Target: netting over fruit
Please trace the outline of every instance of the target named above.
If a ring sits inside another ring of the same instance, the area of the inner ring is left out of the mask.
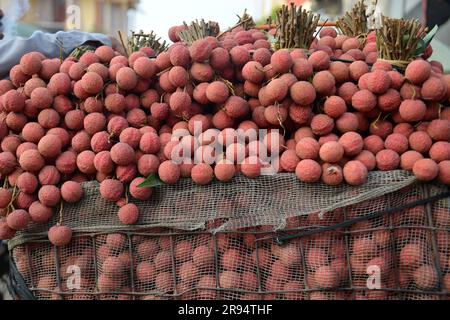
[[[138,204],[144,213],[136,227],[124,227],[116,220],[114,212],[98,195],[97,186],[92,184],[83,185],[88,196],[80,204],[64,208],[64,222],[76,231],[72,243],[63,247],[53,247],[47,240],[44,226],[32,226],[9,243],[13,259],[28,288],[40,299],[242,299],[448,299],[450,271],[450,198],[439,201],[339,227],[341,223],[399,207],[448,192],[448,188],[442,185],[420,184],[409,174],[400,171],[371,175],[369,184],[356,188],[345,186],[334,188],[328,186],[301,184],[288,174],[262,178],[258,182],[238,177],[233,184],[214,184],[202,188],[186,180],[177,186],[160,188],[152,202]],[[296,238],[280,246],[275,238],[337,225],[333,230]]]

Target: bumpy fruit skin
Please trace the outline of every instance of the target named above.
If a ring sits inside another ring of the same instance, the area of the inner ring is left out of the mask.
[[[450,160],[446,160],[439,163],[439,175],[438,177],[440,182],[447,185],[450,185]]]
[[[145,178],[136,178],[131,182],[130,187],[130,193],[132,197],[138,200],[144,201],[149,200],[153,192],[153,188],[142,188],[138,186],[145,182]]]
[[[61,187],[61,196],[64,200],[65,201],[69,203],[76,203],[80,201],[84,194],[83,188],[82,188],[81,184],[78,183],[73,181],[69,181],[64,183]]]
[[[315,100],[316,98],[316,92],[314,88],[311,84],[311,83],[304,81],[300,81],[296,83],[290,88],[291,99],[292,98],[296,104],[303,106],[308,106],[312,104]]]
[[[326,143],[321,146],[319,154],[322,161],[330,163],[339,163],[342,159],[344,157],[345,151],[343,147],[340,143],[331,141]]]
[[[24,152],[21,156],[19,160],[19,163],[22,168],[23,169],[30,172],[39,172],[45,165],[45,161],[41,155],[38,150],[28,150]]]
[[[1,153],[0,154],[0,173],[7,175],[11,173],[15,170],[17,163],[16,157],[10,152],[3,152]]]
[[[349,161],[344,167],[343,171],[344,177],[347,183],[353,186],[358,186],[362,185],[366,183],[368,178],[368,170],[367,168],[362,162],[358,161]]]
[[[418,122],[422,120],[425,116],[427,108],[424,102],[420,100],[404,100],[401,104],[399,110],[401,118],[407,122]]]
[[[421,85],[430,77],[432,69],[431,65],[426,61],[422,60],[417,60],[412,62],[411,62],[406,69],[405,74],[406,78],[412,83],[416,85]]]
[[[419,160],[414,164],[413,168],[413,172],[416,177],[421,181],[429,182],[434,180],[438,177],[439,173],[439,167],[437,163],[430,159],[421,159],[423,160]]]
[[[2,220],[0,220],[0,240],[7,240],[11,239],[15,236],[16,232],[16,231],[12,229],[8,226],[6,221]]]
[[[59,203],[61,199],[61,196],[60,189],[55,186],[49,185],[45,186],[43,186],[39,189],[38,196],[41,203],[49,207],[56,207]]]
[[[354,132],[347,132],[349,133],[345,133],[339,140],[339,143],[343,146],[345,153],[346,157],[353,157],[358,155],[363,150],[364,146],[364,142],[362,138],[358,133]]]
[[[44,223],[48,221],[52,218],[53,214],[53,209],[42,204],[38,201],[36,201],[31,204],[29,211],[30,218],[33,222],[40,223]]]
[[[362,90],[355,93],[352,98],[352,106],[357,110],[361,112],[369,112],[373,110],[377,105],[377,99],[375,95],[371,92],[368,90]]]
[[[127,204],[119,209],[118,216],[120,221],[125,225],[132,225],[136,224],[139,218],[139,210],[137,206],[133,204]]]
[[[216,179],[222,182],[227,182],[231,181],[234,177],[236,173],[236,170],[234,164],[230,161],[226,159],[225,159],[218,162],[217,163],[214,169],[214,172]]]
[[[313,183],[317,182],[321,179],[322,173],[322,168],[319,163],[313,160],[310,160],[306,159],[308,160],[303,160],[298,163],[296,170],[296,174],[299,180],[306,183]]]
[[[430,136],[434,141],[438,141],[449,142],[450,140],[450,120],[442,120],[436,119],[438,120],[433,120],[429,125],[427,131]]]
[[[11,201],[12,199],[12,193],[8,189],[0,188],[0,208],[3,209],[7,207]]]
[[[176,184],[179,180],[181,176],[181,174],[180,169],[178,165],[171,161],[166,161],[162,163],[161,162],[160,168],[159,166],[158,173],[160,178],[164,183],[171,184]]]
[[[400,157],[395,151],[391,150],[382,150],[376,155],[377,165],[378,169],[382,171],[390,171],[395,170],[399,167],[400,163]]]
[[[110,179],[105,179],[100,185],[100,193],[103,198],[108,201],[112,202],[116,202],[121,199],[122,196],[124,192],[124,188],[123,184],[119,181]]]
[[[392,81],[388,73],[382,70],[375,70],[371,72],[367,78],[367,85],[369,90],[373,93],[378,95],[386,93],[391,86]]]
[[[73,232],[71,231],[73,230],[68,227],[64,226],[59,226],[59,225],[51,228],[48,232],[48,237],[51,243],[56,246],[58,247],[62,247],[68,245],[71,241]]]
[[[122,166],[126,166],[135,162],[136,161],[135,157],[135,153],[133,149],[130,145],[123,143],[118,143],[111,148],[111,159],[118,165]]]
[[[8,225],[12,230],[19,231],[26,229],[30,221],[30,217],[28,212],[24,210],[16,210],[12,212],[7,216],[6,221]]]

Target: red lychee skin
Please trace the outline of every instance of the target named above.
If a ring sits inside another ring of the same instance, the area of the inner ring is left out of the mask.
[[[231,59],[231,61],[235,66],[240,67],[244,66],[250,59],[250,54],[248,50],[241,46],[237,46],[233,48],[229,51],[229,52]]]
[[[65,201],[69,203],[75,203],[79,202],[82,198],[84,194],[83,188],[82,188],[81,184],[78,183],[73,181],[69,181],[64,183],[61,187],[61,196],[64,200]]]
[[[127,144],[123,143],[118,143],[111,148],[111,159],[118,165],[122,166],[126,166],[130,164],[135,163],[135,153],[132,147]]]
[[[439,163],[443,161],[450,160],[450,142],[439,141],[434,144],[431,148],[429,152],[430,158]]]
[[[338,96],[340,96],[345,101],[347,105],[351,105],[352,101],[352,98],[355,93],[359,91],[358,87],[353,83],[351,82],[346,82],[339,87],[338,92]]]
[[[127,204],[119,209],[118,216],[120,221],[125,225],[133,225],[137,223],[139,216],[139,211],[138,207],[134,204]]]
[[[17,161],[15,156],[10,152],[4,152],[0,153],[0,173],[7,175],[12,173],[15,169],[17,165]]]
[[[6,222],[7,221],[1,220],[0,221],[0,239],[3,240],[7,240],[11,239],[15,236],[16,232],[10,228],[9,227]]]
[[[391,86],[392,81],[389,75],[385,71],[381,70],[375,70],[371,72],[367,78],[367,84],[368,88],[372,93],[377,94],[382,94],[386,93]]]
[[[330,64],[329,70],[335,78],[337,83],[341,84],[346,82],[350,80],[350,74],[349,67],[344,63],[339,61],[335,61]]]
[[[153,188],[142,188],[138,186],[145,182],[145,178],[136,178],[131,182],[130,187],[130,193],[132,197],[138,200],[144,201],[149,200],[153,192]]]
[[[414,272],[413,276],[415,284],[421,289],[424,290],[432,290],[436,288],[439,282],[439,280],[437,272],[435,267],[427,265],[424,265],[419,268]]]
[[[291,87],[290,91],[291,97],[294,101],[296,103],[299,105],[304,106],[308,106],[312,104],[315,100],[316,98],[316,92],[313,86],[308,82],[304,81],[301,81],[296,83]]]
[[[312,138],[307,137],[302,139],[297,143],[296,148],[296,153],[299,158],[303,160],[308,160],[306,159],[314,160],[318,158],[319,157],[320,145],[314,138]]]
[[[271,59],[271,63],[275,71],[276,72],[282,74],[286,73],[291,69],[293,62],[293,60],[288,50],[278,50],[273,54]]]
[[[346,111],[347,113],[347,107],[345,101],[345,100],[338,96],[330,96],[326,101],[324,105],[324,111],[326,114],[332,118],[337,119],[341,117]]]
[[[100,185],[100,193],[105,200],[112,202],[117,202],[122,196],[124,191],[124,187],[122,183],[120,181],[109,179],[105,179]]]
[[[400,163],[400,157],[395,151],[391,150],[383,150],[376,154],[377,165],[378,169],[382,171],[391,171],[395,170],[399,167]]]
[[[23,169],[27,171],[34,172],[39,172],[45,165],[45,161],[41,155],[40,154],[38,150],[31,149],[33,150],[28,150],[24,152],[21,156],[19,160],[19,163],[22,168]]]
[[[322,161],[330,163],[337,163],[341,161],[344,156],[345,151],[343,147],[340,143],[331,141],[324,144],[321,147],[319,154]]]
[[[385,145],[386,149],[389,149],[394,151],[400,155],[409,150],[409,143],[407,138],[404,136],[400,134],[395,133],[390,135],[386,138]]]
[[[17,180],[16,185],[19,189],[21,191],[28,194],[33,194],[36,190],[38,186],[38,181],[35,175],[31,174],[32,173],[25,172],[20,175]]]
[[[399,107],[401,103],[401,98],[400,94],[397,90],[391,89],[389,89],[386,93],[378,97],[378,106],[382,111],[387,112],[391,112],[396,111]]]
[[[330,56],[324,51],[316,51],[310,56],[308,60],[311,64],[312,65],[314,70],[317,71],[321,71],[326,70],[329,68],[330,64]]]
[[[156,66],[155,62],[146,57],[139,57],[134,63],[133,68],[137,74],[139,76],[144,79],[150,79],[156,75],[158,71],[158,67]]]
[[[287,172],[295,172],[297,166],[300,161],[300,159],[297,155],[295,151],[296,150],[286,150],[282,155],[280,159],[280,164],[283,169]]]
[[[411,149],[423,154],[428,153],[431,148],[433,143],[432,140],[429,135],[425,132],[413,132],[409,137],[409,142]]]
[[[436,119],[438,120],[433,120],[429,125],[427,129],[427,131],[430,136],[434,141],[438,141],[449,142],[450,140],[450,120],[442,120]]]
[[[359,186],[364,184],[367,182],[368,176],[368,172],[367,168],[362,162],[358,161],[350,161],[344,166],[343,171],[344,177],[346,181],[349,185],[355,186]]]
[[[430,64],[426,61],[422,60],[417,60],[412,62],[408,65],[408,66],[405,71],[405,77],[412,83],[416,85],[421,85],[430,77],[432,68]]]
[[[364,150],[353,160],[356,160],[361,162],[365,165],[369,172],[374,170],[376,167],[376,158],[374,154],[369,151],[365,150]]]
[[[412,171],[413,169],[414,164],[419,160],[424,159],[423,155],[416,151],[408,151],[403,154],[402,153],[401,159],[400,166],[402,170],[408,171]]]
[[[41,87],[46,87],[46,82],[39,78],[32,78],[26,82],[24,88],[24,92],[26,96],[31,97],[31,94],[34,89]],[[12,87],[11,89],[6,91],[5,93],[13,89]]]
[[[422,97],[425,101],[439,102],[443,101],[447,97],[448,91],[447,85],[439,78],[437,77],[432,77],[426,81],[422,86],[422,91],[421,89]]]
[[[68,227],[64,226],[59,226],[59,225],[51,228],[48,232],[48,237],[51,243],[56,246],[58,247],[62,247],[67,245],[71,242],[73,230]]]
[[[224,109],[228,116],[233,117],[231,118],[237,119],[243,117],[249,113],[250,109],[248,102],[244,99],[240,97],[235,96],[231,96],[227,101],[225,104]]]
[[[49,207],[45,206],[38,201],[36,201],[30,206],[29,210],[29,214],[32,221],[38,223],[44,223],[50,220],[53,215],[53,209]]]
[[[129,91],[129,90],[133,90],[137,86],[138,82],[138,78],[134,70],[128,67],[124,67],[119,70],[116,75],[116,79],[117,83],[121,89]]]
[[[363,112],[369,112],[373,110],[377,105],[377,98],[374,94],[367,90],[362,90],[355,93],[352,98],[352,106],[357,110]]]
[[[262,83],[265,78],[265,75],[263,66],[258,62],[254,61],[250,61],[243,67],[242,72],[244,79],[256,84]]]
[[[336,81],[335,80],[334,76],[328,71],[320,71],[314,76],[313,81],[313,85],[318,94],[322,96],[329,96],[333,94],[335,90]]]
[[[12,199],[12,195],[11,191],[7,189],[1,188],[0,191],[0,208],[3,209],[7,208],[7,207],[10,203]]]
[[[114,57],[115,56],[114,51],[111,47],[107,46],[101,46],[96,49],[95,53],[99,58],[102,63],[109,63]]]
[[[413,172],[417,179],[421,181],[429,182],[434,180],[438,177],[439,173],[439,168],[438,164],[434,161],[430,159],[421,159],[416,162],[413,167]]]
[[[299,180],[303,182],[309,183],[313,183],[317,182],[321,179],[322,173],[322,168],[316,161],[312,160],[302,160],[297,166],[296,170],[296,174]]]
[[[340,185],[343,181],[344,180],[342,168],[338,165],[326,163],[322,165],[322,182],[330,186],[336,186]]]
[[[305,59],[295,59],[294,62],[292,69],[292,73],[297,77],[299,81],[305,81],[309,79],[313,74],[313,66]]]
[[[369,68],[367,64],[365,62],[361,61],[356,61],[351,64],[350,63],[349,70],[350,76],[353,81],[359,81],[359,80],[363,75],[368,73],[369,72]]]
[[[45,166],[39,173],[39,181],[41,185],[57,185],[60,181],[61,175],[60,173],[55,166]]]
[[[420,121],[424,118],[427,109],[425,103],[419,100],[404,100],[401,104],[399,109],[400,115],[406,122],[416,122]]]
[[[234,177],[236,173],[235,167],[233,163],[230,161],[226,159],[225,159],[218,162],[215,167],[214,170],[215,177],[220,181],[223,182],[227,182],[231,181]]]
[[[35,52],[31,52],[26,54],[21,58],[20,63],[20,67],[22,72],[30,76],[37,74],[41,70],[42,66],[42,60],[40,56]]]
[[[213,169],[210,165],[202,163],[204,164],[200,164],[196,165],[192,168],[191,175],[192,179],[196,184],[201,185],[206,185],[212,182],[212,181],[214,177],[214,171]]]
[[[8,227],[12,229],[13,230],[18,231],[26,229],[30,221],[30,217],[28,212],[24,210],[16,210],[12,212],[7,216],[6,220]]]
[[[353,157],[357,155],[363,150],[364,146],[364,142],[362,138],[358,133],[354,132],[350,132],[346,133],[340,138],[339,143],[343,146],[345,151],[345,155],[348,157]]]
[[[15,90],[10,90],[2,96],[3,103],[3,107],[6,111],[11,112],[15,112],[17,113],[22,112],[25,106],[25,98],[22,94]],[[40,88],[36,88],[35,90],[39,89]]]
[[[41,203],[49,207],[56,207],[59,203],[61,198],[61,194],[60,189],[55,186],[49,185],[45,186],[42,186],[39,191],[38,196]]]
[[[174,162],[170,161],[166,161],[162,163],[161,164],[158,170],[159,177],[160,177],[162,181],[168,184],[176,184],[180,178],[181,174],[179,166],[174,163]]]
[[[450,160],[446,160],[439,163],[439,175],[438,177],[440,182],[447,185],[450,185]]]

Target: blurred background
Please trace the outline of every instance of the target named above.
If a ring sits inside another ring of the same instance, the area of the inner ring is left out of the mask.
[[[246,9],[257,20],[264,22],[266,17],[270,15],[284,3],[294,2],[298,5],[302,5],[317,12],[321,13],[324,19],[329,18],[332,22],[338,16],[352,7],[356,0],[233,0],[221,1],[199,0],[190,1],[176,0],[157,1],[153,0],[0,0],[0,7],[6,13],[3,22],[6,35],[30,36],[34,30],[43,30],[51,32],[68,29],[75,27],[84,31],[116,34],[118,30],[125,32],[132,30],[153,30],[165,39],[169,27],[199,18],[214,20],[220,23],[221,27],[225,28],[232,25],[236,22],[236,14],[240,14]],[[394,1],[378,0],[383,14],[394,17],[423,18],[424,9],[422,0],[398,0]],[[450,23],[446,23],[441,29],[437,39],[450,46]],[[427,0],[428,4],[444,14],[450,1],[444,0]]]
[[[351,9],[356,0],[233,0],[221,1],[199,0],[190,1],[180,0],[165,0],[161,1],[151,0],[0,0],[0,8],[5,12],[2,20],[5,37],[16,36],[28,37],[36,30],[51,32],[62,30],[78,29],[89,32],[98,32],[116,36],[118,31],[128,33],[132,30],[155,31],[162,39],[168,39],[167,32],[170,27],[197,19],[201,19],[217,21],[223,30],[237,22],[236,14],[242,14],[246,8],[258,23],[264,23],[267,17],[274,14],[281,5],[293,2],[320,13],[323,20],[335,21],[338,16]],[[393,17],[418,18],[425,22],[428,16],[428,25],[440,24],[440,29],[436,39],[433,43],[434,53],[433,59],[444,62],[446,70],[450,72],[450,62],[447,58],[450,54],[450,0],[379,0],[380,11],[385,15]],[[368,5],[373,0],[365,0]]]

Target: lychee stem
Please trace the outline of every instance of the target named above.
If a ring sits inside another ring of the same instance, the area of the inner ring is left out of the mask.
[[[127,184],[125,187],[125,196],[126,204],[130,203],[129,202],[128,191],[130,190],[128,190],[129,188]]]
[[[64,207],[64,203],[63,199],[60,203],[59,219],[57,224],[58,226],[62,225],[63,221],[63,211]]]
[[[382,113],[380,112],[377,118],[372,124],[376,130],[377,129],[378,129],[377,123],[378,125],[378,123],[381,119]]]

